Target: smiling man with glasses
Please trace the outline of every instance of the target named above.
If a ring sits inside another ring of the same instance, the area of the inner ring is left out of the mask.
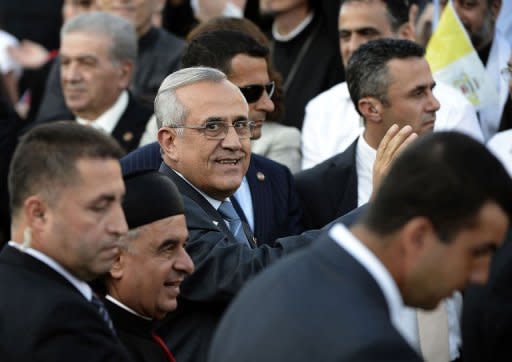
[[[179,361],[205,361],[209,344],[218,320],[230,301],[245,283],[263,268],[284,255],[309,244],[310,239],[299,236],[280,239],[257,240],[252,234],[251,230],[234,209],[232,196],[239,188],[248,170],[251,157],[250,140],[253,128],[249,117],[249,106],[240,89],[226,78],[225,74],[216,69],[205,67],[192,67],[183,69],[168,76],[162,84],[155,101],[155,112],[159,127],[158,138],[163,157],[160,171],[172,179],[183,196],[189,236],[187,250],[198,269],[182,284],[181,298],[176,311],[171,313],[158,331]],[[259,183],[269,184],[271,192],[266,189],[253,195],[253,200],[264,200],[256,211],[287,223],[288,202],[276,187],[278,179]]]

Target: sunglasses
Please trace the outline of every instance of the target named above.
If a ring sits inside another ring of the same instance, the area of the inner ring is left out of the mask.
[[[275,88],[275,84],[273,81],[263,85],[257,85],[259,84],[244,86],[239,88],[244,97],[248,103],[253,103],[259,100],[263,93],[263,91],[266,91],[269,98],[271,98],[274,92]]]

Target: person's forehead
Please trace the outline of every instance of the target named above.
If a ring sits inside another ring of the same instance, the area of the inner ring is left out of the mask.
[[[229,81],[238,86],[244,86],[250,84],[256,84],[265,83],[269,80],[267,60],[263,57],[256,57],[241,53],[232,58],[230,64],[230,70],[228,75]]]
[[[383,1],[379,0],[373,0],[369,1],[354,1],[343,4],[340,9],[338,24],[340,29],[355,30],[362,28],[373,28],[382,32],[391,31],[391,25],[389,20],[387,7]]]
[[[111,39],[107,34],[93,33],[81,32],[72,32],[63,35],[61,44],[60,53],[64,52],[77,51],[92,54],[97,54],[102,55],[107,53],[111,45]]]
[[[137,241],[140,248],[154,251],[163,243],[168,240],[183,242],[188,238],[188,230],[187,228],[184,214],[177,214],[163,219],[157,220],[149,224],[142,226],[140,230],[140,236]]]
[[[420,85],[428,85],[424,83],[433,83],[433,78],[428,64],[424,57],[409,57],[405,58],[394,58],[387,62],[388,74],[391,84],[398,83],[405,86],[405,82]]]
[[[219,82],[203,81],[191,84],[181,88],[176,91],[176,95],[187,109],[189,118],[230,117],[247,116],[248,110],[248,105],[237,86],[227,80]]]

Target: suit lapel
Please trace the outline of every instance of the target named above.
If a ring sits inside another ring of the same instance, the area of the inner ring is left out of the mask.
[[[213,220],[214,225],[220,229],[231,241],[237,243],[236,239],[229,229],[224,220],[217,210],[198,192],[192,187],[181,177],[163,162],[162,161],[159,171],[171,178],[178,188],[182,195],[189,198],[201,207]]]
[[[327,174],[326,182],[331,182],[331,186],[327,186],[328,189],[335,191],[332,195],[332,200],[334,200],[335,217],[339,217],[356,208],[357,208],[358,192],[356,162],[356,154],[357,138],[346,151],[342,153],[340,158],[335,159],[332,166]],[[340,186],[338,180],[342,180],[346,180],[342,189]]]

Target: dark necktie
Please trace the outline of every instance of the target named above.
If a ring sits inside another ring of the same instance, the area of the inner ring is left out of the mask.
[[[239,216],[236,212],[231,202],[225,201],[221,203],[221,204],[218,210],[221,215],[227,222],[230,230],[238,242],[246,245],[250,246],[247,238],[245,234],[242,226],[242,222]]]
[[[97,296],[93,294],[91,302],[96,308],[101,317],[105,322],[114,335],[116,335],[116,334],[112,321],[104,304]]]

